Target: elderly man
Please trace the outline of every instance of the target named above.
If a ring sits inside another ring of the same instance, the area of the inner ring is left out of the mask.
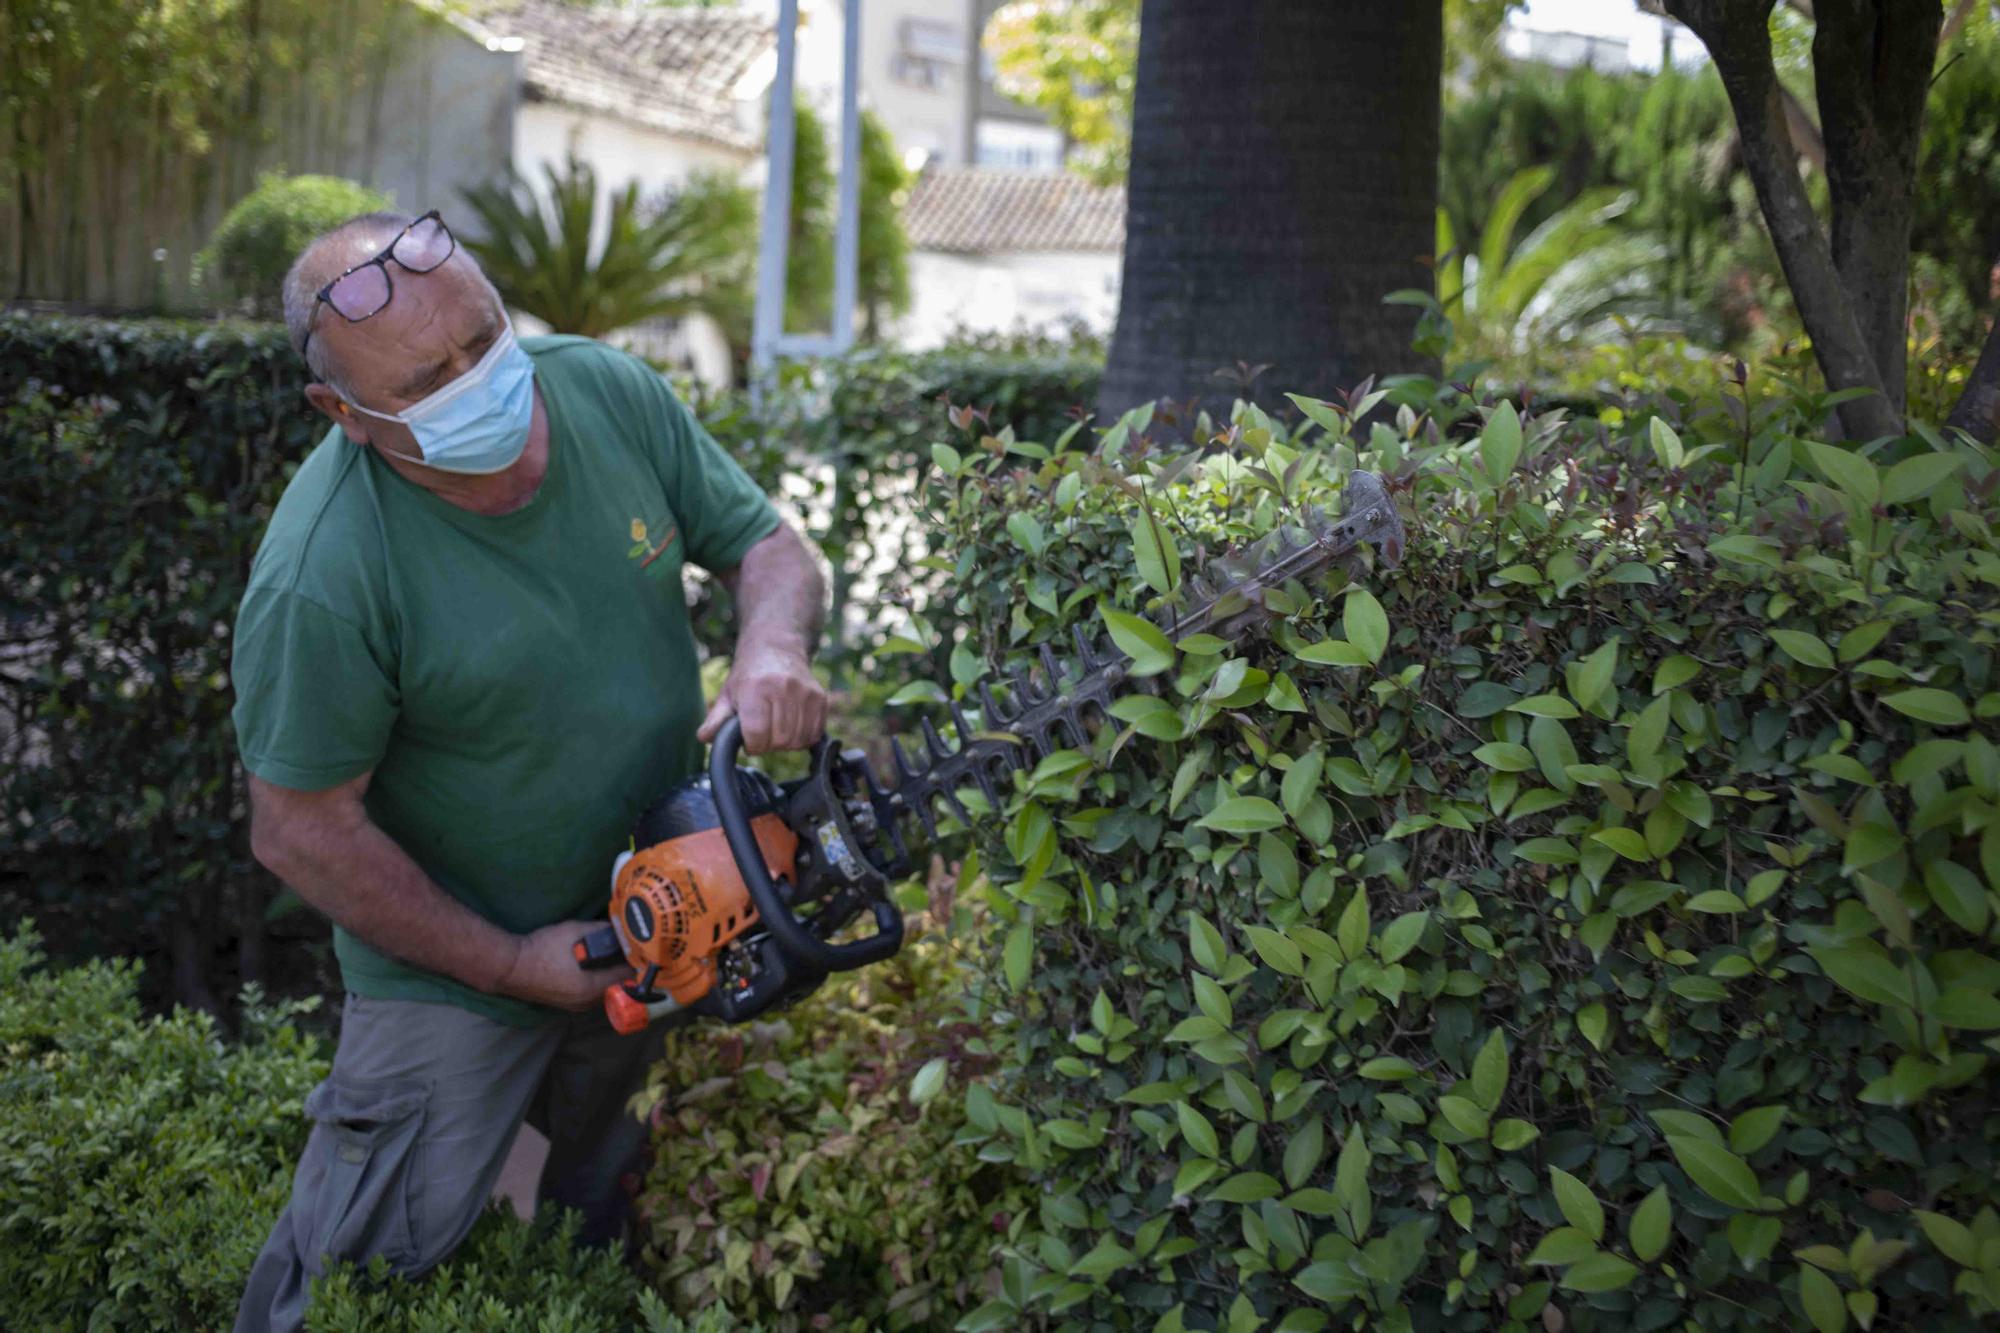
[[[286,320],[312,376],[306,398],[336,426],[305,460],[272,516],[239,613],[234,654],[235,720],[251,790],[255,856],[331,919],[347,997],[332,1072],[305,1102],[313,1127],[284,1212],[257,1260],[238,1314],[238,1330],[298,1328],[312,1279],[334,1258],[419,1274],[447,1256],[478,1219],[524,1119],[549,1135],[541,1197],[581,1211],[587,1241],[617,1241],[646,1136],[625,1105],[659,1047],[659,1035],[616,1036],[596,1005],[611,975],[579,969],[571,945],[604,911],[611,863],[645,803],[699,768],[699,746],[734,712],[751,753],[807,746],[822,733],[826,701],[808,666],[822,611],[823,585],[808,547],[645,364],[586,338],[517,338],[495,290],[435,213],[359,216],[312,242],[285,280]],[[711,569],[733,593],[739,624],[730,676],[706,718],[679,574],[685,561]]]

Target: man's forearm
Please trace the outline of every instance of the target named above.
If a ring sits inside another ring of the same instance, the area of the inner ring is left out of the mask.
[[[824,735],[828,697],[809,667],[824,617],[825,585],[811,551],[788,524],[750,548],[737,568],[719,575],[737,603],[737,632],[730,675],[697,734],[704,744],[714,740],[731,715],[740,719],[743,746],[750,755],[810,746]]]
[[[739,567],[723,578],[737,605],[739,654],[749,647],[792,650],[809,659],[815,650],[824,624],[826,589],[820,570],[804,542],[788,524],[747,551]]]
[[[363,816],[343,825],[290,831],[266,863],[307,902],[374,949],[484,992],[499,991],[513,966],[521,938],[484,919],[440,889],[390,837]]]

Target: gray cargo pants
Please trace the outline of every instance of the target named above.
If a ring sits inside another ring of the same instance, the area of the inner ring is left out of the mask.
[[[459,1245],[486,1206],[523,1120],[551,1140],[538,1197],[582,1213],[584,1241],[600,1245],[620,1240],[628,1208],[623,1177],[641,1166],[648,1128],[625,1109],[663,1045],[664,1025],[627,1037],[613,1032],[600,1008],[560,1017],[536,1028],[514,1028],[448,1004],[349,997],[330,1076],[308,1095],[304,1110],[314,1123],[294,1178],[292,1197],[253,1266],[235,1325],[236,1333],[288,1333],[302,1326],[310,1280],[324,1274],[329,1258],[366,1263],[379,1253],[397,1273],[414,1276],[435,1267]]]

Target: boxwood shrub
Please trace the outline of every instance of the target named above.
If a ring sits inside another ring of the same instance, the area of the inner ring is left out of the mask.
[[[1012,1162],[1037,1193],[1033,1226],[1009,1250],[1000,1291],[960,1327],[1183,1330],[1989,1327],[2000,1311],[2000,1106],[1992,1063],[2000,1021],[2000,792],[1996,476],[1986,456],[1925,433],[1857,450],[1804,437],[1824,406],[1603,425],[1494,407],[1445,432],[1426,410],[1357,429],[1346,405],[1303,401],[1297,434],[1252,410],[1175,448],[1141,411],[1089,449],[1014,442],[974,428],[935,451],[934,486],[968,637],[949,654],[961,693],[990,660],[1107,620],[1143,683],[1085,751],[1055,754],[1019,780],[977,845],[998,927],[970,999],[997,1069],[965,1094],[966,1151]],[[1165,597],[1315,507],[1338,507],[1343,477],[1359,466],[1386,476],[1412,530],[1401,567],[1369,561],[1270,597],[1268,630],[1237,643],[1163,635]]]
[[[209,305],[238,307],[274,320],[282,314],[281,290],[284,276],[299,253],[319,234],[352,217],[394,206],[389,195],[338,176],[263,174],[254,189],[232,205],[193,262],[194,285]]]
[[[166,1017],[142,1017],[135,991],[136,965],[117,959],[51,972],[31,925],[0,938],[0,1327],[12,1330],[189,1330],[229,1328],[252,1262],[289,1194],[292,1174],[308,1128],[301,1102],[328,1069],[325,1055],[291,1021],[306,1002],[269,1007],[252,992],[244,1007],[245,1041],[223,1041],[209,1016],[183,1010]],[[613,1253],[578,1249],[571,1218],[526,1225],[495,1208],[447,1263],[416,1283],[341,1267],[316,1286],[306,1325],[316,1333],[395,1329],[439,1333],[535,1328],[548,1333],[756,1333],[720,1307],[685,1322],[643,1286]]]

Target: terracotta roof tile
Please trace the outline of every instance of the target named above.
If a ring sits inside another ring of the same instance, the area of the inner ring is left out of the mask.
[[[905,226],[913,249],[967,253],[999,253],[1033,251],[1119,251],[1122,247],[1125,198],[1122,188],[1095,186],[1069,172],[1031,173],[974,168],[936,166],[926,169],[912,189],[904,211]]]
[[[558,0],[503,0],[498,6],[476,12],[475,23],[501,37],[521,39],[524,95],[592,110],[679,135],[752,151],[761,150],[761,138],[739,120],[733,89],[753,63],[774,45],[774,27],[760,16],[731,10],[596,8],[562,3]]]

